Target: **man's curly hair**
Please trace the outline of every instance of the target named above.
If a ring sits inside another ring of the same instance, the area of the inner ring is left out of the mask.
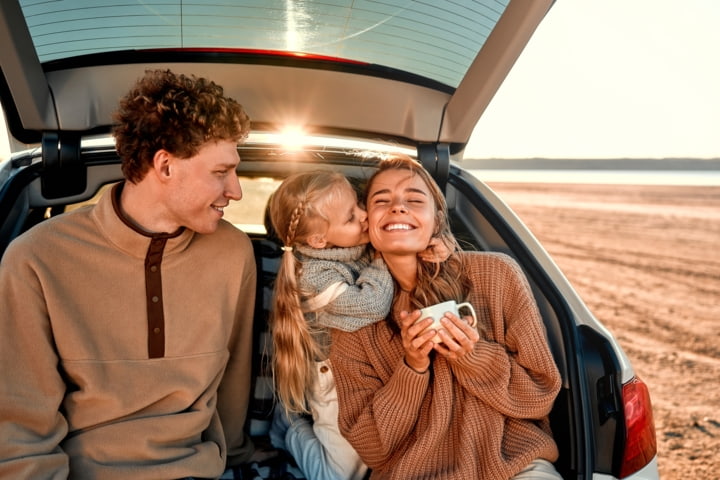
[[[119,107],[113,117],[116,123],[113,130],[117,151],[122,161],[122,170],[125,178],[134,183],[139,182],[149,170],[156,152],[163,149],[181,158],[193,157],[204,144],[212,141],[227,140],[239,142],[247,138],[250,128],[250,119],[240,104],[233,99],[224,96],[222,87],[207,79],[173,73],[169,70],[147,70],[145,74],[119,103]]]

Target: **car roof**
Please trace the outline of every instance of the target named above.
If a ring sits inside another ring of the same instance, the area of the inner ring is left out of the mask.
[[[481,115],[553,1],[495,0],[422,2],[405,0],[303,1],[139,0],[132,2],[66,0],[59,2],[32,0],[3,0],[0,4],[0,94],[12,136],[25,143],[37,143],[44,132],[76,132],[82,135],[109,132],[117,101],[148,68],[161,68],[208,77],[224,87],[225,91],[245,106],[257,131],[275,131],[286,126],[301,126],[306,132],[381,139],[410,144],[444,142],[461,151]]]

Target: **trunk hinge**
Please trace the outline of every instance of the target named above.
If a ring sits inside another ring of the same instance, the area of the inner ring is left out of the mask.
[[[48,199],[53,199],[82,194],[87,189],[87,173],[85,165],[81,162],[80,151],[80,134],[65,132],[60,133],[52,131],[43,133],[42,140],[42,170],[41,179],[42,195]]]
[[[418,159],[423,166],[432,176],[444,194],[449,175],[450,165],[450,146],[446,143],[429,143],[427,144],[419,144],[417,149],[418,153]]]

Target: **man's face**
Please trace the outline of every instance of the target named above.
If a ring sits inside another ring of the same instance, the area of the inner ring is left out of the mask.
[[[213,233],[223,215],[223,209],[228,205],[230,200],[241,200],[242,192],[235,170],[240,160],[237,151],[237,143],[232,141],[218,141],[205,144],[195,156],[185,159],[173,156],[170,163],[171,181],[167,183],[166,209],[170,218],[167,220],[178,228],[182,226],[203,234]]]

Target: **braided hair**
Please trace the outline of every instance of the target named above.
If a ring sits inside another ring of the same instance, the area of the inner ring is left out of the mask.
[[[269,204],[270,220],[276,235],[283,243],[284,251],[275,281],[273,308],[270,321],[273,341],[273,376],[278,397],[287,412],[308,413],[306,398],[314,379],[314,363],[325,356],[316,339],[314,326],[306,321],[301,306],[301,292],[298,285],[298,279],[303,265],[297,260],[293,248],[299,245],[307,245],[309,236],[326,231],[328,220],[324,212],[331,206],[338,192],[351,185],[343,174],[327,171],[314,171],[294,174],[288,177],[271,196]]]

